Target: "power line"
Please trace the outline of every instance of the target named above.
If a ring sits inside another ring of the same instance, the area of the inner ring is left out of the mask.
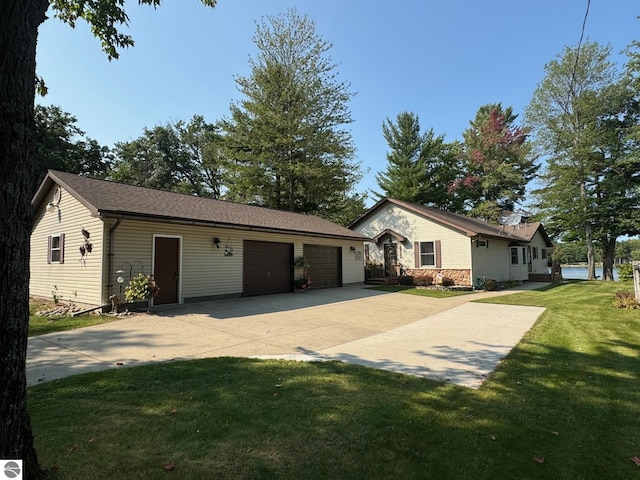
[[[576,56],[571,78],[569,92],[570,96],[573,91],[573,87],[575,82],[576,73],[579,61],[580,50],[583,40],[588,16],[590,7],[590,0],[587,0],[587,6],[583,20],[581,33],[579,42],[576,51]]]

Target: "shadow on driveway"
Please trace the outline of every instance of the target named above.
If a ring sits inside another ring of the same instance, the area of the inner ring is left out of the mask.
[[[290,293],[245,297],[237,297],[228,299],[188,303],[178,305],[156,306],[152,307],[150,312],[158,315],[172,317],[181,316],[186,314],[209,315],[213,318],[224,319],[291,311],[374,297],[396,293],[376,290],[369,286],[353,285],[339,288],[311,289],[303,293]]]

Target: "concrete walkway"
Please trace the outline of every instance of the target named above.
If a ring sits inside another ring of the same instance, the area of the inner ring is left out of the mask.
[[[542,312],[544,308],[468,303],[476,299],[509,294],[525,289],[537,288],[545,284],[530,283],[519,289],[478,293],[441,299],[375,291],[358,286],[310,291],[303,294],[286,294],[244,298],[156,308],[152,314],[139,315],[101,325],[29,338],[26,381],[32,384],[86,372],[166,361],[227,356],[323,361],[337,360],[446,381],[476,388],[530,328]]]

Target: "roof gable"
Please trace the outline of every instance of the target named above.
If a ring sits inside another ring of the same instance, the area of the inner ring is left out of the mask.
[[[300,234],[360,240],[367,239],[364,235],[316,216],[284,211],[165,191],[79,176],[74,174],[50,170],[41,184],[32,201],[32,207],[37,208],[43,201],[47,193],[55,183],[60,185],[91,211],[92,215],[107,218],[137,218],[165,222],[203,224],[225,228],[231,228]]]

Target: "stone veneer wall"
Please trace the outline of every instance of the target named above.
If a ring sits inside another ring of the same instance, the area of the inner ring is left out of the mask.
[[[413,276],[414,278],[419,278],[427,275],[433,277],[433,283],[436,284],[436,279],[438,274],[441,273],[443,277],[447,277],[453,280],[455,285],[466,286],[472,286],[469,269],[407,269],[406,271],[407,275]]]

